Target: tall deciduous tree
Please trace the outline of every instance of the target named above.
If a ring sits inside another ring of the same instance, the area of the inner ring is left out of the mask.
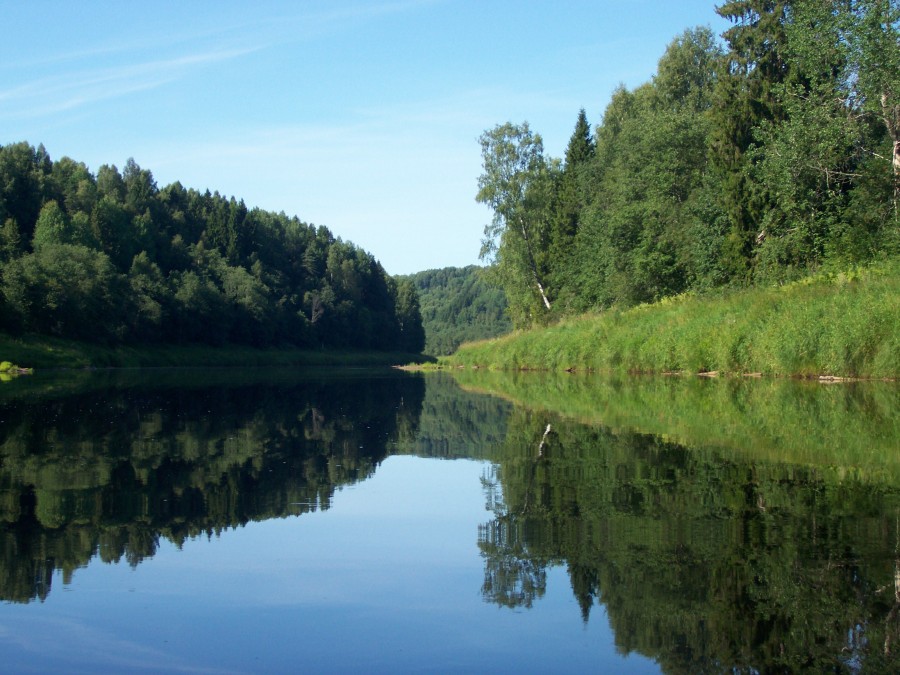
[[[850,3],[850,10],[853,20],[850,24],[849,39],[851,46],[851,71],[858,79],[858,87],[862,100],[863,109],[879,118],[888,134],[891,146],[891,161],[894,184],[894,216],[897,220],[900,207],[900,3],[896,0],[857,0]]]
[[[897,230],[897,200],[900,195],[900,156],[896,155],[900,134],[900,48],[900,3],[877,0],[794,0],[784,25],[787,47],[783,50],[792,74],[790,80],[774,88],[785,119],[761,123],[756,137],[757,145],[751,152],[755,177],[776,199],[762,221],[763,243],[759,250],[758,276],[796,274],[828,257],[842,259],[866,259],[885,249],[891,229]],[[867,198],[868,206],[860,210],[861,186],[872,187],[886,171],[893,174],[893,188],[888,180],[885,198]],[[893,219],[878,203],[889,204],[893,193]]]
[[[44,204],[37,219],[32,243],[35,250],[46,244],[64,244],[81,243],[75,241],[68,218],[55,200],[51,200]]]
[[[558,165],[544,158],[542,137],[532,133],[527,122],[520,125],[506,123],[484,133],[480,138],[484,170],[479,179],[476,200],[490,207],[494,213],[492,223],[486,226],[480,258],[493,263],[495,272],[507,294],[511,316],[515,324],[522,325],[537,319],[540,313],[552,309],[546,284],[548,262],[547,247],[551,220],[554,176],[558,173]]]

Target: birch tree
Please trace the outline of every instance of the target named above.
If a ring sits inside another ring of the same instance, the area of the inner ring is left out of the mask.
[[[492,222],[485,227],[480,257],[493,265],[494,275],[507,293],[511,318],[519,326],[534,322],[544,313],[551,309],[550,293],[546,285],[548,262],[547,246],[550,230],[555,178],[559,171],[558,162],[545,160],[541,135],[533,134],[526,122],[520,125],[505,123],[483,133],[479,140],[482,148],[483,172],[479,178],[476,200],[490,207],[494,213]]]

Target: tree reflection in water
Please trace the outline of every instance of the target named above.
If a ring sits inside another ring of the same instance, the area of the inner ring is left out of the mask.
[[[416,435],[425,388],[422,378],[395,376],[339,378],[332,374],[300,378],[252,376],[244,380],[227,374],[204,373],[186,381],[182,375],[149,383],[109,378],[99,387],[96,377],[64,389],[10,399],[0,405],[0,598],[20,603],[48,597],[54,571],[61,570],[64,584],[95,555],[105,562],[125,561],[133,566],[156,553],[161,536],[181,546],[186,539],[201,535],[212,536],[253,521],[285,517],[328,507],[336,487],[365,479],[388,454],[388,445]]]
[[[585,623],[601,602],[621,653],[639,652],[656,660],[666,672],[900,671],[900,494],[896,455],[896,389],[812,389],[788,383],[593,382],[585,379],[468,377],[466,385],[496,389],[508,400],[463,391],[447,376],[255,374],[244,377],[203,372],[191,378],[155,372],[152,382],[126,376],[80,375],[66,385],[16,382],[0,398],[0,598],[14,603],[46,599],[58,571],[65,583],[93,558],[136,565],[155,553],[162,539],[176,543],[264,519],[288,517],[329,507],[336,488],[368,478],[384,458],[394,452],[446,458],[467,457],[490,461],[482,479],[489,519],[476,533],[484,567],[483,598],[508,608],[532,608],[546,595],[549,569],[564,565]]]
[[[482,481],[493,519],[479,528],[478,543],[485,561],[484,599],[502,606],[529,607],[544,593],[548,567],[565,564],[585,623],[597,601],[604,604],[620,651],[636,651],[656,659],[666,672],[774,672],[851,670],[894,671],[898,664],[900,581],[897,576],[900,494],[893,483],[848,477],[842,467],[817,467],[748,459],[721,448],[688,448],[653,436],[576,422],[548,412],[517,408],[507,421],[507,437],[495,456],[496,466]]]

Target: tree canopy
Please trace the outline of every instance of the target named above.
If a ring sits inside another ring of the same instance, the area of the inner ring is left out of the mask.
[[[421,352],[424,338],[416,290],[410,283],[393,280],[371,254],[333,235],[328,229],[301,222],[298,218],[247,207],[241,199],[187,189],[177,182],[159,189],[151,173],[129,158],[121,172],[115,166],[103,165],[94,176],[85,165],[65,156],[54,163],[41,145],[37,149],[24,142],[0,147],[0,329],[10,332],[30,332],[104,343],[184,343],[343,348]]]
[[[744,0],[723,3],[716,11],[733,24],[719,39],[707,27],[687,30],[670,42],[651,81],[632,89],[620,86],[614,93],[593,133],[582,108],[563,161],[545,155],[541,138],[526,123],[498,125],[481,136],[483,167],[476,199],[494,210],[481,253],[494,265],[491,277],[507,294],[511,321],[519,328],[578,312],[652,302],[668,296],[726,286],[783,283],[826,267],[864,264],[900,253],[900,55],[900,5],[894,0]]]

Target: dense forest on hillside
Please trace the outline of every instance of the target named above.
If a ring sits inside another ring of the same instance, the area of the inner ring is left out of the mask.
[[[780,284],[829,267],[843,268],[897,256],[900,249],[900,4],[895,0],[735,0],[718,5],[716,12],[733,23],[720,40],[707,28],[690,29],[671,41],[652,80],[632,90],[618,87],[593,133],[582,109],[563,160],[545,156],[541,137],[526,124],[501,124],[481,135],[483,170],[476,199],[494,210],[494,221],[486,227],[481,258],[492,265],[492,280],[506,291],[511,319],[517,328],[595,309],[631,306],[674,295],[725,287]]]
[[[435,356],[448,355],[454,352],[461,343],[490,338],[509,332],[513,328],[506,314],[506,300],[502,290],[487,283],[482,277],[482,269],[474,265],[461,268],[452,267],[424,271],[405,277],[412,281],[418,293],[425,336],[425,353]]]
[[[53,162],[42,145],[36,148],[24,142],[0,147],[0,330],[13,334],[28,332],[110,344],[186,343],[386,350],[419,353],[425,342],[416,292],[410,280],[393,280],[370,254],[334,236],[328,229],[303,223],[295,217],[248,208],[242,200],[185,188],[178,182],[159,189],[151,173],[129,159],[121,173],[115,166],[103,165],[94,176],[84,164],[67,157]]]

